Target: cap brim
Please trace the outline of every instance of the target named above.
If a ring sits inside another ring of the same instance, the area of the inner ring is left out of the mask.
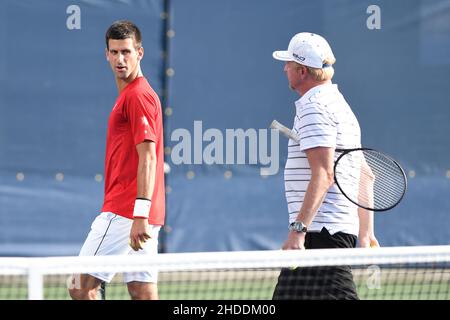
[[[284,61],[292,61],[293,59],[291,53],[290,55],[288,51],[274,51],[273,54],[273,58],[277,60]]]

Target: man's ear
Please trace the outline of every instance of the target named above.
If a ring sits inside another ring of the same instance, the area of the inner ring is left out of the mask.
[[[105,48],[105,52],[106,60],[109,61],[108,50],[109,49]]]
[[[302,66],[299,68],[300,70],[301,75],[304,75],[306,70],[307,69],[303,66]]]
[[[138,59],[139,61],[142,60],[142,59],[144,55],[144,48],[141,46],[138,50]]]
[[[301,67],[300,65],[299,71],[301,76],[305,76],[308,72],[308,71],[306,67],[302,65]]]

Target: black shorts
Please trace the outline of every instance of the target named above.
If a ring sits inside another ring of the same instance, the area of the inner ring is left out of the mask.
[[[273,300],[285,300],[290,299],[311,300],[358,299],[358,298],[350,266],[325,266],[323,267],[301,267],[294,269],[285,268],[281,270],[273,296]],[[325,227],[321,232],[315,232],[307,233],[305,237],[305,249],[342,248],[355,248],[357,236],[340,232],[331,235]]]

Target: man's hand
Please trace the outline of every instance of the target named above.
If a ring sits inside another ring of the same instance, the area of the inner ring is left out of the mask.
[[[144,245],[147,240],[151,238],[151,237],[148,232],[148,220],[145,218],[134,218],[130,234],[130,245],[133,250],[137,251],[143,249]]]
[[[305,233],[303,232],[290,231],[288,235],[288,239],[283,243],[282,250],[303,250],[305,249],[304,245],[305,237]]]
[[[376,238],[373,234],[367,234],[361,235],[360,233],[360,236],[358,238],[359,242],[359,246],[363,248],[373,248],[380,247],[380,246]]]

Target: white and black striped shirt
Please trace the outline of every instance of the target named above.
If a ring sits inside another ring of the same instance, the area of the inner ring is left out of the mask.
[[[305,150],[316,147],[326,147],[346,149],[360,147],[361,143],[360,127],[354,114],[335,84],[324,84],[311,89],[296,102],[296,114],[294,122],[293,131],[299,138],[300,144],[290,138],[288,148],[288,157],[284,171],[285,191],[289,214],[289,223],[295,221],[302,206],[306,190],[311,178],[311,171]],[[323,202],[308,229],[310,232],[319,231],[325,226],[331,235],[339,231],[351,234],[358,235],[359,223],[356,205],[350,202],[340,191],[334,183],[328,191]],[[340,154],[335,153],[335,161]]]

